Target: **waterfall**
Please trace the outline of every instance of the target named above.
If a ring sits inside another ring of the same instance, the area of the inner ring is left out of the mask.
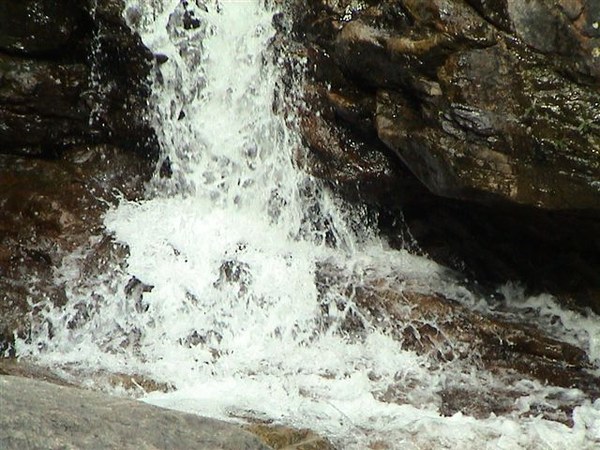
[[[426,258],[391,249],[368,228],[365,211],[347,207],[321,184],[298,168],[304,152],[293,113],[300,99],[285,97],[282,65],[298,66],[294,75],[301,84],[302,60],[275,49],[272,8],[257,0],[182,2],[178,0],[129,0],[125,15],[160,61],[155,71],[150,109],[163,154],[144,201],[123,202],[105,215],[106,232],[128,247],[127,261],[83,285],[74,282],[79,276],[76,257],[60,274],[62,282],[72,281],[67,305],[59,309],[47,308],[30,342],[19,341],[18,352],[54,366],[85,371],[139,374],[174,387],[171,392],[147,394],[145,402],[228,420],[250,418],[309,428],[325,435],[342,448],[435,448],[464,446],[468,448],[590,448],[600,441],[600,401],[580,400],[572,427],[531,415],[477,419],[458,413],[446,418],[439,413],[440,388],[450,382],[495,387],[494,375],[450,361],[443,365],[405,348],[354,303],[359,287],[382,281],[423,293],[436,291],[477,308],[481,300],[449,277],[446,270]],[[560,391],[579,398],[577,393],[523,381],[527,394],[519,400],[524,404]],[[386,401],[386,395],[395,389],[402,391],[403,402]],[[343,325],[351,319],[359,324],[354,331]]]

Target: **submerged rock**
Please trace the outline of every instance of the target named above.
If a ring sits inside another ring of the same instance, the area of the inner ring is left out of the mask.
[[[320,268],[317,281],[324,292],[332,285],[346,286],[347,303],[332,305],[334,311],[344,311],[342,323],[331,322],[351,339],[360,339],[375,329],[393,337],[398,346],[398,351],[413,351],[426,358],[428,370],[445,373],[443,380],[437,387],[429,385],[427,381],[403,377],[380,393],[379,399],[386,402],[403,404],[421,401],[419,391],[428,396],[435,390],[435,397],[428,401],[435,403],[441,415],[452,415],[458,412],[478,418],[486,418],[493,414],[501,416],[540,414],[546,419],[572,424],[572,409],[587,399],[596,399],[600,394],[600,378],[594,373],[598,368],[595,362],[589,361],[586,350],[556,337],[552,337],[530,318],[501,304],[479,310],[472,305],[448,298],[428,287],[421,287],[411,280],[345,274],[334,267],[325,265]],[[537,399],[532,410],[521,411],[518,399],[542,390],[545,385],[551,395],[545,400]],[[330,304],[323,302],[325,327],[331,325],[327,320]],[[595,337],[589,336],[591,347]]]
[[[112,397],[75,388],[55,385],[45,382],[9,376],[0,376],[0,445],[3,449],[44,448],[48,449],[71,448],[109,448],[132,449],[169,448],[196,448],[220,450],[269,450],[257,437],[238,426],[215,420],[165,409],[130,400]]]
[[[368,317],[384,319],[383,326],[397,336],[404,348],[413,349],[419,353],[428,353],[443,361],[459,359],[467,359],[476,366],[478,360],[486,369],[494,371],[502,369],[518,372],[520,376],[532,377],[549,384],[569,388],[577,388],[594,398],[600,394],[600,379],[589,372],[593,367],[588,360],[585,351],[575,346],[549,337],[534,326],[503,319],[472,311],[456,302],[439,295],[428,295],[415,292],[402,292],[398,289],[373,286],[357,289],[356,304],[367,313]]]

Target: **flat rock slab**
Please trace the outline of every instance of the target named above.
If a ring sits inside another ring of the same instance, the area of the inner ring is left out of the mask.
[[[10,376],[0,376],[0,446],[3,450],[58,449],[142,449],[269,450],[257,437],[232,424],[148,405],[143,403],[70,387],[56,385],[46,382]]]

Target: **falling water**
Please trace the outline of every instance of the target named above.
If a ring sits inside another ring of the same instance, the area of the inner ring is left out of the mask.
[[[474,308],[484,307],[477,297],[456,283],[437,264],[406,252],[392,250],[369,231],[367,214],[346,207],[320,183],[297,168],[304,155],[292,112],[299,100],[284,94],[282,64],[292,68],[286,76],[301,84],[301,61],[275,49],[271,10],[258,0],[194,3],[175,0],[130,0],[124,13],[149,48],[162,58],[155,71],[150,109],[163,152],[156,176],[148,188],[146,201],[122,203],[106,215],[107,232],[130,249],[125,265],[83,284],[74,282],[79,278],[78,257],[64,263],[60,281],[68,283],[69,304],[59,310],[47,307],[31,341],[19,341],[19,352],[44,363],[88,373],[109,372],[142,375],[174,387],[171,392],[147,394],[145,402],[228,420],[256,419],[309,428],[328,437],[341,448],[363,448],[386,444],[390,448],[591,448],[600,442],[600,399],[593,403],[580,393],[523,381],[523,396],[517,400],[523,413],[535,397],[547,402],[548,392],[563,391],[577,401],[573,428],[529,414],[477,419],[458,413],[446,418],[439,413],[439,389],[450,382],[502,387],[490,373],[456,363],[441,364],[407,349],[354,304],[357,288],[383,280],[399,291],[440,292]],[[592,360],[600,355],[597,322],[585,323],[579,316],[571,320],[552,309],[578,325],[560,331],[567,340],[586,345]],[[402,401],[387,401],[384,394],[394,387],[402,391]],[[345,326],[351,318],[359,324],[353,329]]]

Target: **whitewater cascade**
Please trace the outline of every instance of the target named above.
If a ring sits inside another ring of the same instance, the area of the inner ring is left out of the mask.
[[[284,96],[281,65],[298,65],[296,83],[301,83],[301,62],[274,51],[273,11],[260,0],[190,2],[186,7],[178,0],[129,0],[125,13],[132,27],[142,36],[146,45],[164,61],[156,69],[150,108],[163,153],[154,181],[148,187],[147,199],[141,202],[123,202],[105,216],[106,231],[130,248],[126,263],[84,284],[79,283],[78,254],[56,275],[70,286],[68,305],[59,309],[47,308],[30,342],[18,341],[18,353],[57,367],[66,367],[85,373],[105,372],[140,374],[176,388],[168,393],[149,393],[145,402],[228,420],[252,418],[309,428],[328,437],[341,448],[366,448],[384,443],[391,448],[592,448],[600,443],[600,399],[593,403],[579,393],[523,381],[522,412],[537,398],[545,402],[549,393],[563,392],[578,401],[573,428],[529,414],[477,419],[459,414],[443,418],[439,411],[439,388],[450,382],[495,385],[494,376],[450,362],[440,365],[407,349],[360,312],[353,303],[353,290],[374,280],[395,280],[421,293],[433,289],[473,307],[485,308],[476,296],[447,277],[445,270],[426,258],[391,249],[368,230],[368,217],[359,210],[350,211],[330,192],[297,167],[303,151],[292,114],[295,99]],[[553,309],[551,314],[565,314],[564,324],[580,322],[562,331],[573,340],[581,339],[574,330],[591,330],[584,339],[592,360],[600,363],[600,344],[589,337],[598,334],[598,323]],[[383,394],[393,386],[405,386],[405,402],[386,402]],[[349,314],[362,324],[357,334],[339,328]],[[321,280],[328,269],[340,276]],[[522,300],[530,306],[541,299]]]

